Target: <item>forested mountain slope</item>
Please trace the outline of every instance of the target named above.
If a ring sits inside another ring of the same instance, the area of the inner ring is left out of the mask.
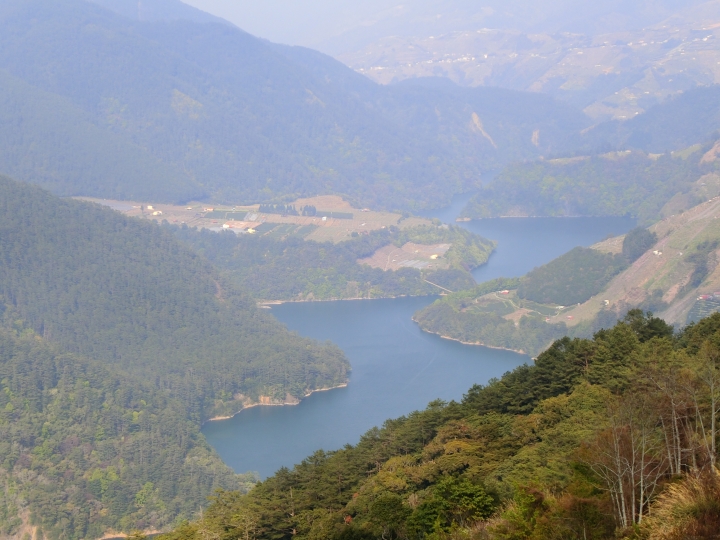
[[[574,146],[574,135],[588,123],[584,115],[543,95],[491,89],[462,89],[449,84],[416,83],[389,87],[379,86],[332,59],[314,51],[269,44],[229,25],[186,21],[142,22],[126,18],[83,0],[9,0],[0,4],[0,68],[15,78],[7,79],[1,92],[7,94],[6,125],[23,124],[22,111],[39,108],[43,94],[12,91],[15,79],[57,96],[65,109],[81,109],[94,127],[76,122],[71,130],[56,113],[39,117],[38,126],[22,137],[8,137],[7,156],[34,156],[19,167],[17,158],[0,160],[0,170],[51,188],[58,194],[141,199],[149,191],[163,202],[206,197],[218,200],[249,202],[331,192],[343,194],[362,204],[391,208],[442,204],[454,193],[477,186],[480,173],[512,160],[530,158]],[[79,129],[74,138],[97,138],[101,147],[110,133],[119,138],[116,162],[132,161],[139,153],[155,167],[153,174],[118,171],[97,169],[102,162],[54,141],[65,131],[69,136]],[[171,190],[164,180],[154,182],[153,177],[177,179],[178,187]]]
[[[100,538],[109,531],[155,530],[170,525],[177,519],[192,517],[216,488],[245,489],[254,479],[235,475],[206,443],[197,424],[187,417],[184,404],[139,378],[122,375],[105,364],[68,353],[43,339],[28,328],[13,309],[0,304],[0,431],[0,534],[4,538],[45,538],[49,540]]]
[[[201,519],[182,526],[162,539],[187,540],[218,536],[229,539],[455,539],[601,540],[615,538],[712,538],[720,524],[717,500],[720,484],[715,468],[717,447],[716,404],[718,400],[720,315],[715,315],[673,336],[672,327],[634,310],[621,322],[587,340],[565,338],[557,342],[531,365],[523,366],[484,387],[473,386],[460,403],[432,402],[427,409],[386,423],[368,432],[356,446],[329,453],[319,451],[291,469],[282,469],[247,494],[221,493]]]
[[[254,302],[221,276],[206,262],[155,224],[127,218],[103,207],[72,200],[61,200],[40,189],[0,177],[0,295],[13,306],[36,332],[66,349],[110,364],[123,371],[143,377],[182,401],[189,417],[198,423],[218,412],[236,412],[244,402],[257,401],[261,395],[280,402],[300,398],[309,391],[345,383],[349,366],[340,349],[293,336],[273,318],[256,309]]]
[[[713,142],[693,146],[674,153],[654,154],[630,150],[593,155],[514,163],[503,170],[491,184],[483,188],[468,204],[461,214],[466,218],[478,218],[504,216],[634,216],[644,226],[677,212],[686,210],[720,193],[720,179]]]
[[[101,194],[105,197],[120,198],[132,193],[144,200],[161,199],[171,195],[175,201],[203,197],[204,191],[178,167],[163,162],[145,149],[123,137],[94,124],[92,116],[69,100],[58,95],[40,90],[0,69],[0,160],[2,172],[14,177],[27,179],[61,195],[81,193]]]

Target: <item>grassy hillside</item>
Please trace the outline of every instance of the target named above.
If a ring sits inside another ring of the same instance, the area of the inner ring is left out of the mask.
[[[720,228],[716,220],[720,215],[720,199],[714,198],[692,209],[665,219],[649,228],[658,238],[657,243],[626,270],[613,279],[600,294],[569,311],[565,316],[571,316],[570,325],[580,324],[592,318],[601,310],[611,310],[616,313],[626,310],[628,306],[645,305],[671,324],[682,325],[718,310],[713,294],[720,290],[720,272],[718,267],[720,239]]]
[[[310,50],[269,44],[228,25],[187,21],[143,22],[126,18],[83,0],[10,0],[0,5],[0,70],[83,111],[95,127],[76,122],[78,139],[95,138],[98,130],[123,140],[116,162],[132,162],[139,149],[151,155],[161,176],[178,178],[179,189],[156,192],[166,202],[205,195],[213,199],[248,203],[332,192],[344,194],[364,206],[391,208],[444,204],[452,194],[476,187],[480,173],[512,160],[532,158],[547,152],[559,152],[573,143],[573,135],[588,124],[583,114],[541,95],[492,89],[469,89],[419,82],[387,87],[379,86],[334,60]],[[41,122],[22,138],[16,136],[7,152],[17,155],[36,154],[21,170],[10,160],[0,160],[0,168],[57,189],[58,193],[141,199],[145,182],[129,171],[96,170],[101,161],[53,142],[52,135],[66,130],[56,113],[37,117]],[[29,92],[6,112],[9,125],[22,124],[21,110],[41,108],[42,94]],[[533,132],[540,130],[540,146],[533,144]],[[91,187],[89,178],[100,179]]]
[[[339,349],[293,336],[273,318],[257,310],[253,301],[220,275],[205,261],[155,224],[121,216],[109,209],[73,200],[61,200],[41,190],[0,177],[0,293],[37,333],[72,352],[85,355],[143,377],[182,400],[190,418],[199,423],[216,413],[236,412],[244,401],[257,401],[261,394],[282,402],[290,397],[299,398],[311,390],[337,385],[346,381],[348,364]]]
[[[720,314],[676,334],[661,321],[634,311],[614,327],[599,333],[591,340],[561,339],[531,365],[521,367],[484,387],[473,386],[460,403],[432,402],[427,409],[396,419],[366,433],[358,444],[333,452],[317,452],[290,470],[284,468],[246,494],[220,493],[201,519],[183,525],[163,539],[192,540],[222,535],[226,538],[291,539],[455,539],[601,540],[615,538],[712,538],[720,519],[715,497],[720,486],[715,469],[717,428],[708,429],[716,415]]]

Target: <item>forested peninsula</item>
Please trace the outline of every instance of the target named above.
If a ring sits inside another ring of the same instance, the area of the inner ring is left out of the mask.
[[[293,236],[283,238],[226,232],[217,233],[208,230],[166,225],[173,234],[225,272],[227,277],[259,301],[295,301],[328,300],[430,295],[470,288],[476,283],[469,271],[487,262],[496,244],[459,227],[435,224],[402,229],[393,226],[348,238],[339,243],[307,241]],[[432,261],[437,268],[402,267],[395,270],[372,267],[363,260],[372,257],[379,249],[389,246],[400,248],[408,243],[430,246],[438,245],[446,251]]]

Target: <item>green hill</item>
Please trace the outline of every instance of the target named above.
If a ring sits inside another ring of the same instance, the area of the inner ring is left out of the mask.
[[[427,409],[390,421],[366,433],[358,444],[333,452],[319,451],[291,469],[282,469],[244,495],[222,492],[201,519],[179,526],[166,540],[194,540],[223,534],[227,538],[288,539],[339,539],[608,540],[615,538],[713,538],[720,518],[716,502],[720,484],[714,467],[717,457],[714,402],[718,399],[720,315],[716,314],[677,334],[660,320],[633,310],[618,324],[587,339],[559,339],[531,365],[522,366],[485,386],[474,385],[459,403],[431,402]]]
[[[21,136],[8,127],[6,158],[0,157],[0,170],[49,187],[59,194],[144,199],[150,190],[155,200],[174,201],[203,197],[234,202],[270,201],[331,192],[344,194],[362,206],[393,208],[444,204],[452,194],[478,186],[479,174],[513,160],[532,158],[574,146],[574,134],[588,124],[583,114],[544,95],[487,88],[470,89],[419,81],[385,87],[375,84],[331,58],[310,50],[269,44],[227,24],[201,23],[184,20],[146,22],[124,17],[84,0],[9,0],[0,4],[0,69],[12,77],[0,81],[0,95],[7,94],[11,106],[4,112],[6,126],[20,126]],[[49,110],[46,114],[33,113],[36,124],[24,126],[23,111]],[[139,155],[148,164],[114,170],[116,164],[134,162]],[[17,78],[36,90],[17,92]],[[42,105],[47,93],[55,95],[56,106]],[[89,147],[72,141],[97,140]],[[76,115],[80,120],[65,122],[66,115]],[[28,156],[21,167],[16,156]]]
[[[27,179],[62,196],[83,195],[117,199],[132,196],[141,200],[160,200],[170,197],[175,201],[204,197],[206,191],[177,167],[163,162],[145,149],[127,139],[94,124],[92,116],[66,98],[33,87],[20,79],[0,70],[0,170],[11,177]]]
[[[505,215],[559,216],[568,215],[632,215],[647,224],[682,210],[686,210],[719,193],[714,176],[709,183],[703,176],[717,172],[716,159],[702,160],[704,154],[713,147],[707,141],[716,141],[720,126],[720,85],[691,89],[670,99],[627,121],[610,121],[595,126],[578,139],[578,146],[570,157],[511,164],[506,167],[491,185],[482,189],[462,213],[463,217],[478,218]]]
[[[346,383],[349,366],[340,349],[292,335],[204,260],[156,224],[125,217],[105,207],[54,196],[40,189],[0,176],[0,435],[0,536],[57,540],[101,537],[110,531],[157,530],[196,514],[216,488],[245,490],[255,478],[234,475],[206,443],[199,426],[212,415],[233,413],[262,398],[273,403],[294,402],[310,391]]]
[[[273,318],[256,309],[254,302],[221,276],[206,262],[155,224],[127,218],[103,207],[72,200],[61,200],[41,190],[0,177],[0,295],[17,310],[30,327],[49,340],[74,353],[85,355],[146,379],[184,402],[189,417],[199,423],[215,414],[233,412],[242,408],[242,401],[257,401],[261,395],[280,401],[304,396],[308,391],[345,383],[349,365],[339,349],[293,336]]]

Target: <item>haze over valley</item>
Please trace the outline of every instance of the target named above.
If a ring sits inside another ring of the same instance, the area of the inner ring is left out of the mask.
[[[643,0],[639,2],[559,0],[365,2],[180,0],[3,0],[0,11],[0,540],[509,540],[712,539],[720,528],[720,406],[720,0]]]

